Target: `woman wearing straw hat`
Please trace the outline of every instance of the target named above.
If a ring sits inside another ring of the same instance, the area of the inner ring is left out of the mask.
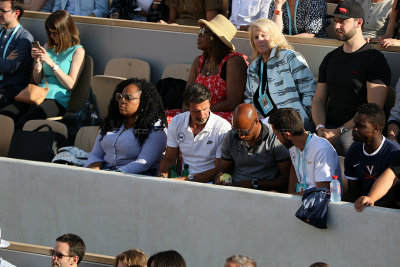
[[[211,104],[211,111],[231,122],[232,116],[232,112],[237,105],[243,102],[243,96],[246,82],[247,56],[234,51],[235,47],[231,42],[236,33],[237,29],[227,18],[222,15],[217,15],[213,20],[207,21],[203,19],[198,20],[200,28],[198,36],[197,45],[198,49],[202,50],[203,54],[195,58],[191,68],[187,84],[199,83],[207,87],[210,91],[212,95]]]
[[[306,130],[313,130],[313,125],[311,117],[311,105],[316,85],[314,78],[303,56],[299,53],[293,50],[275,23],[269,19],[261,18],[254,22],[249,29],[251,46],[254,53],[252,61],[247,72],[247,79],[244,102],[253,104],[262,118],[266,118],[278,108],[285,108],[290,107],[296,109],[303,119]]]

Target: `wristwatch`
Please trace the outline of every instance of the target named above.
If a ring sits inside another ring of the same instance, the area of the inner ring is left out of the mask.
[[[53,73],[55,70],[56,72],[59,67],[58,65],[54,65],[52,68]]]
[[[348,130],[345,126],[341,126],[340,128],[339,126],[340,134],[342,134],[348,131]]]
[[[258,184],[258,179],[254,179],[253,178],[252,183],[254,189],[258,189],[259,183]]]
[[[188,176],[188,180],[191,181],[195,180],[194,179],[194,174],[189,174]]]

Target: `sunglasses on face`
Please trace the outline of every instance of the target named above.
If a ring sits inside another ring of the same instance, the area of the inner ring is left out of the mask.
[[[50,256],[54,256],[58,258],[58,259],[62,259],[64,257],[73,257],[69,255],[65,255],[60,252],[56,251],[52,249],[50,249],[49,252]]]
[[[205,35],[205,34],[209,34],[212,32],[206,28],[200,28],[198,34],[199,37],[201,37]]]
[[[15,10],[12,9],[8,10],[0,9],[0,14],[4,14]]]
[[[251,131],[252,130],[254,126],[256,121],[257,121],[257,117],[253,122],[248,130],[240,129],[234,129],[235,133],[239,136],[243,135],[247,136],[250,135]]]
[[[124,95],[120,93],[116,93],[115,98],[117,102],[119,102],[123,99],[127,102],[131,101],[129,100],[140,99],[140,97],[133,97],[133,96],[128,94],[124,94]]]

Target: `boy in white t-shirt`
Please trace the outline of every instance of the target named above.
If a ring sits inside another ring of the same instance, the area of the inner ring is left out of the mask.
[[[277,109],[268,119],[277,137],[289,150],[292,163],[290,174],[288,192],[294,194],[302,195],[306,189],[313,187],[324,187],[329,189],[329,184],[333,175],[337,175],[341,182],[341,169],[338,157],[336,152],[332,145],[326,140],[308,132],[304,129],[304,125],[299,114],[295,109],[289,108]]]

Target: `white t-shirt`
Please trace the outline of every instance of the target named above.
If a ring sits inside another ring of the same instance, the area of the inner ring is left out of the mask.
[[[185,163],[189,165],[189,172],[193,174],[197,174],[211,169],[215,167],[215,158],[221,158],[221,152],[222,142],[226,133],[231,129],[231,125],[224,119],[210,112],[210,116],[203,130],[194,137],[193,133],[189,125],[190,112],[185,112],[174,117],[170,123],[168,129],[167,146],[177,148],[179,147],[183,161],[182,167]]]
[[[239,26],[250,25],[255,21],[260,18],[268,18],[268,14],[271,0],[232,0],[232,14],[230,20],[235,26]]]
[[[332,145],[324,138],[319,137],[313,133],[303,152],[298,148],[294,146],[289,149],[291,160],[296,172],[298,183],[304,184],[304,175],[306,178],[307,189],[316,186],[316,182],[330,182],[333,175],[337,175],[341,183],[341,168],[337,153]],[[305,166],[305,173],[303,170],[303,166]]]

